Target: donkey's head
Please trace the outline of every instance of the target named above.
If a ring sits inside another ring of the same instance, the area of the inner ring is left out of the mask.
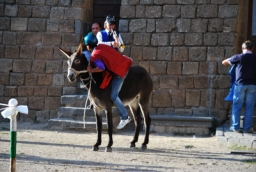
[[[77,77],[81,75],[79,74],[87,73],[86,67],[87,69],[88,62],[84,56],[82,54],[82,44],[81,42],[78,48],[75,53],[70,52],[66,51],[59,47],[60,51],[65,55],[68,57],[68,62],[67,60],[68,66],[67,77],[70,82],[75,82]]]

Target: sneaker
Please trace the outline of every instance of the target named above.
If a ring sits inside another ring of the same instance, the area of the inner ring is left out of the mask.
[[[234,132],[239,133],[239,130],[235,130],[231,125],[230,130]]]
[[[252,127],[247,131],[243,131],[243,133],[253,133],[253,128]]]
[[[123,120],[122,119],[117,127],[117,129],[121,129],[125,127],[131,120],[131,119],[128,115],[127,119]]]

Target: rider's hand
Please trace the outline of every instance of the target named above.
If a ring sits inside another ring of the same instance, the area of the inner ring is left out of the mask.
[[[118,48],[119,44],[117,42],[113,41],[112,43],[111,41],[111,45],[114,47]]]

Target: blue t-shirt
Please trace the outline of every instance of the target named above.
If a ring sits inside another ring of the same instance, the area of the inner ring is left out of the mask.
[[[232,64],[236,64],[236,82],[235,80],[236,85],[256,85],[256,55],[247,53],[243,54],[237,54],[233,56],[229,59],[229,62]]]

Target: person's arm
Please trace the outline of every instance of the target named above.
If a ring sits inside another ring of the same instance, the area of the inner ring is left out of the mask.
[[[95,62],[94,60],[94,65],[97,67],[93,68],[89,65],[87,67],[87,71],[91,73],[97,72],[101,72],[105,70],[105,66],[103,62],[100,60],[96,60]]]
[[[226,66],[231,65],[232,65],[230,61],[229,62],[230,58],[229,58],[224,60],[223,59],[222,64]]]

